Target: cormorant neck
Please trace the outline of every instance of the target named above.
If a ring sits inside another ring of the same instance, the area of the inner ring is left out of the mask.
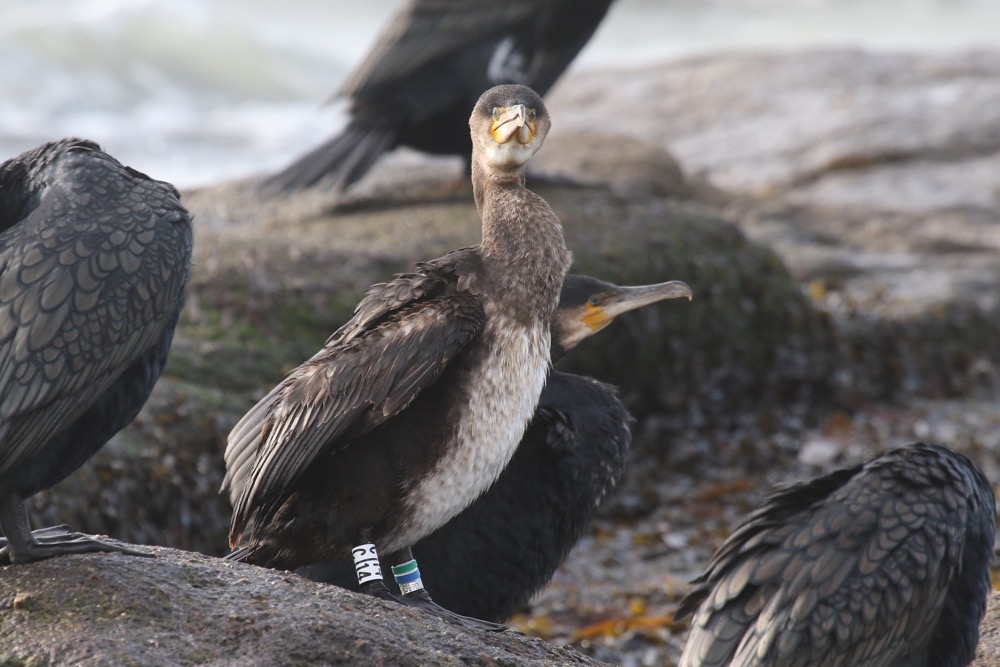
[[[471,164],[471,173],[474,198],[479,214],[482,220],[484,203],[487,192],[492,189],[508,187],[525,188],[525,169],[523,165],[509,171],[499,172],[489,169],[482,164],[477,156],[473,156]]]
[[[482,238],[480,249],[488,278],[506,302],[517,304],[517,309],[548,325],[557,304],[563,277],[571,262],[571,254],[566,247],[560,222],[545,200],[524,187],[524,167],[502,171],[477,162],[474,156],[472,167],[475,199],[482,222]]]

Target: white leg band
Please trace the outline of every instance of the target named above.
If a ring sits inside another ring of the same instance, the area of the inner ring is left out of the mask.
[[[352,552],[359,584],[362,585],[372,581],[380,581],[383,579],[377,552],[374,544],[363,544],[353,548]]]

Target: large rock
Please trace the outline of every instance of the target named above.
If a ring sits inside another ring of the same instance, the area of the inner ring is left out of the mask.
[[[839,373],[848,405],[869,398],[894,399],[915,395],[962,396],[996,383],[1000,349],[994,342],[1000,306],[996,285],[1000,265],[1000,131],[1000,53],[982,52],[947,55],[878,54],[849,50],[784,53],[747,53],[702,57],[636,70],[581,72],[546,101],[556,122],[552,133],[555,140],[576,136],[627,110],[628,122],[614,125],[617,133],[672,151],[687,174],[729,191],[727,214],[750,238],[775,250],[822,310],[837,318],[845,365]],[[560,165],[559,173],[571,177],[584,172],[580,165]]]
[[[164,548],[146,548],[155,558],[100,554],[69,556],[0,569],[0,665],[66,665],[110,667],[129,665],[241,665],[267,667],[299,665],[389,665],[400,667],[430,665],[494,665],[510,667],[554,665],[594,666],[601,664],[569,648],[562,648],[514,632],[492,633],[465,629],[404,606],[301,579],[295,575]]]
[[[606,125],[609,118],[627,118],[627,122],[614,123],[614,132],[668,149],[688,174],[703,177],[729,192],[768,197],[789,189],[813,187],[830,176],[848,179],[874,173],[876,180],[857,184],[852,197],[917,210],[973,204],[992,206],[996,199],[989,194],[1000,178],[989,166],[1000,149],[1000,54],[993,52],[958,53],[953,55],[879,54],[858,50],[819,50],[788,52],[750,52],[703,56],[637,70],[580,72],[559,86],[546,102],[554,120],[552,135],[557,138]],[[961,165],[962,177],[948,171],[947,165]],[[833,187],[820,187],[830,197]],[[909,197],[897,197],[905,187]]]

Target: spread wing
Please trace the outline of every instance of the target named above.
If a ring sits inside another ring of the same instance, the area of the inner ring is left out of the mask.
[[[700,580],[702,584],[682,603],[678,617],[698,607],[680,665],[684,667],[722,665],[799,666],[864,666],[890,664],[923,650],[937,623],[949,586],[960,570],[967,511],[963,489],[927,477],[925,471],[899,459],[882,457],[867,465],[780,490],[725,542]]]
[[[66,140],[45,146],[0,165],[0,189],[5,189],[2,216],[4,230],[0,235],[0,476],[36,454],[50,439],[86,411],[135,359],[159,341],[178,314],[189,269],[191,246],[190,218],[172,187],[124,167],[89,141]]]
[[[450,290],[439,296],[382,301],[377,295],[387,293],[384,285],[374,288],[351,321],[335,334],[321,351],[294,371],[243,418],[232,433],[226,459],[232,475],[229,481],[231,498],[236,498],[230,539],[240,535],[251,516],[264,523],[282,499],[284,491],[319,457],[336,451],[405,409],[418,394],[436,380],[451,361],[481,330],[485,317],[480,300],[470,293]],[[371,308],[382,311],[380,316],[370,317]],[[392,282],[406,282],[406,275]]]

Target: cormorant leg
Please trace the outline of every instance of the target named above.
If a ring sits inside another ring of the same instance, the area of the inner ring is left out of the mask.
[[[420,576],[416,561],[413,557],[411,549],[406,548],[389,555],[389,562],[397,563],[392,568],[393,574],[403,596],[403,603],[417,607],[448,621],[479,630],[496,631],[503,631],[508,630],[506,626],[457,614],[438,605],[424,588]]]
[[[386,600],[401,601],[397,596],[393,595],[385,585],[382,576],[380,563],[375,545],[370,542],[353,547],[352,552],[360,589],[365,593]]]
[[[383,581],[379,559],[375,545],[371,543],[357,545],[352,549],[360,590],[365,593],[386,600],[391,600],[426,611],[445,620],[471,628],[493,631],[507,630],[505,626],[458,615],[436,604],[430,597],[419,582],[419,573],[409,548],[391,554],[390,562],[398,562],[403,564],[393,567],[394,574],[402,592],[402,596],[395,595],[388,589]],[[363,539],[369,539],[366,534]]]
[[[64,554],[76,554],[94,552],[115,552],[131,555],[153,557],[153,555],[98,540],[90,536],[74,532],[66,525],[55,526],[31,531],[23,501],[18,494],[9,492],[0,497],[0,527],[5,537],[0,539],[0,558],[6,557],[13,563],[29,562]]]

